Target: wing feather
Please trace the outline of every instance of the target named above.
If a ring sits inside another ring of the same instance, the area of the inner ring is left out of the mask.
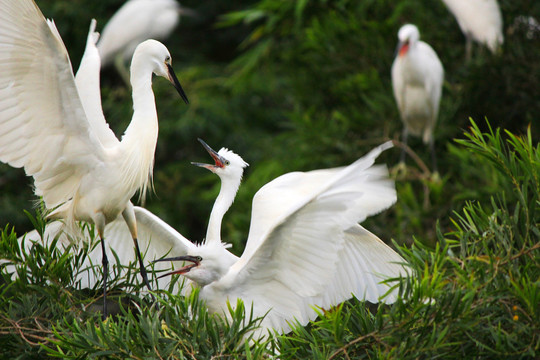
[[[388,286],[379,284],[385,278],[398,276],[401,266],[392,267],[388,262],[404,260],[375,236],[359,226],[358,222],[391,206],[397,200],[393,182],[389,180],[386,168],[372,165],[380,152],[392,145],[386,143],[350,166],[327,174],[332,180],[320,182],[318,190],[313,190],[279,219],[274,221],[274,226],[263,240],[249,238],[246,250],[240,259],[219,282],[210,285],[212,291],[221,293],[230,300],[241,297],[247,305],[252,304],[255,315],[262,316],[271,308],[262,325],[285,331],[289,329],[288,321],[295,319],[304,324],[317,315],[312,306],[329,307],[349,298],[354,295],[374,302],[388,290]],[[251,240],[256,241],[258,246],[247,249]],[[376,255],[374,261],[369,258]]]
[[[43,196],[46,204],[50,208],[60,204],[72,197],[79,179],[104,158],[103,148],[91,130],[78,95],[68,54],[53,24],[47,22],[34,2],[30,0],[0,0],[0,82],[0,154],[0,160],[16,167],[24,167],[27,174],[34,177],[36,193]],[[65,173],[54,181],[54,187],[59,191],[47,192],[52,187],[50,180],[60,173]]]
[[[105,147],[109,147],[118,145],[119,141],[118,139],[107,123],[102,110],[100,79],[101,59],[96,44],[99,38],[99,33],[95,32],[96,24],[96,20],[92,19],[87,39],[86,47],[78,70],[75,77],[75,81],[81,101],[88,119],[89,123],[101,142]]]
[[[134,208],[137,222],[139,237],[138,241],[146,263],[167,256],[179,256],[186,255],[189,249],[197,247],[183,236],[148,210],[135,206]],[[137,261],[132,238],[124,219],[120,216],[106,226],[104,235],[107,249],[107,255],[112,266],[126,265]],[[25,244],[29,250],[33,241],[48,244],[59,235],[58,246],[64,247],[71,243],[70,239],[64,231],[64,224],[60,221],[55,221],[46,225],[43,239],[35,229],[19,238],[19,242],[25,237]],[[78,279],[82,287],[94,287],[101,281],[101,277],[96,277],[93,271],[84,271],[79,274]],[[96,246],[80,269],[90,268],[96,266],[101,266],[102,255],[100,246]],[[154,271],[166,271],[171,269],[171,263],[159,262],[153,265]],[[158,279],[159,289],[168,288],[171,278]],[[97,233],[92,236],[86,226],[83,236],[94,241],[98,241]],[[125,274],[125,269],[120,273]],[[117,255],[113,257],[113,251]]]

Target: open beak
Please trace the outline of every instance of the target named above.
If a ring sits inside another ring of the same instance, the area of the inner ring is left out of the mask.
[[[203,146],[214,160],[215,164],[215,165],[193,162],[191,164],[201,167],[205,168],[213,172],[218,168],[224,168],[225,166],[225,162],[226,160],[222,157],[207,144],[201,139],[199,138],[198,140]]]
[[[187,105],[188,103],[189,105],[189,101],[179,81],[176,76],[174,71],[171,65],[170,64],[166,64],[168,70],[168,74],[169,80],[173,85],[180,95]]]
[[[188,262],[190,263],[186,265],[179,269],[170,272],[160,276],[157,278],[161,278],[163,277],[177,274],[179,275],[184,274],[188,272],[193,268],[197,267],[200,263],[200,259],[197,257],[186,255],[187,256],[183,256],[167,258],[155,260],[154,263],[156,262],[171,261],[183,261]]]

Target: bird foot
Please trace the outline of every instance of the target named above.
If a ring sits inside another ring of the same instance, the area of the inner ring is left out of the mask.
[[[442,180],[438,171],[436,171],[432,173],[430,177],[430,180],[432,183],[439,184],[443,181]]]
[[[399,162],[398,164],[391,169],[391,173],[394,178],[404,178],[407,174],[407,167],[405,163],[406,162]]]

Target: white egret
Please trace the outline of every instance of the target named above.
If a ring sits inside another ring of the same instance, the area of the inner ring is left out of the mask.
[[[442,0],[456,19],[462,31],[466,38],[466,58],[468,61],[471,57],[472,45],[473,40],[488,47],[493,54],[500,48],[504,40],[503,31],[503,22],[500,9],[496,0]]]
[[[164,45],[154,40],[149,40],[137,46],[131,66],[131,81],[133,89],[133,118],[120,142],[106,124],[100,105],[99,94],[99,72],[95,75],[96,59],[88,54],[88,62],[81,75],[94,82],[87,86],[77,88],[66,48],[53,22],[46,20],[33,0],[0,0],[0,161],[25,169],[26,174],[34,178],[35,193],[42,198],[49,212],[48,217],[63,219],[70,230],[76,230],[76,221],[86,221],[95,223],[102,245],[104,273],[103,289],[105,297],[108,260],[105,253],[104,234],[105,225],[122,214],[132,236],[136,251],[139,256],[136,221],[130,198],[138,191],[145,193],[151,177],[158,132],[157,115],[152,87],[152,74],[167,78],[175,87],[187,103],[187,98],[172,68],[170,54]],[[149,286],[142,260],[138,255],[144,282]],[[87,52],[96,38],[91,30]],[[81,103],[79,92],[90,98]]]
[[[354,296],[376,303],[389,289],[389,285],[379,283],[382,279],[408,274],[399,263],[405,262],[401,257],[374,235],[356,223],[390,206],[396,199],[395,191],[384,167],[371,166],[379,153],[392,145],[385,144],[348,167],[285,174],[262,187],[254,198],[251,224],[247,246],[240,259],[226,249],[230,246],[222,242],[220,232],[222,218],[232,203],[241,181],[243,170],[247,165],[238,155],[224,148],[217,153],[201,141],[214,160],[216,165],[193,163],[211,170],[221,178],[222,185],[211,214],[206,237],[202,245],[196,246],[157,217],[144,209],[134,206],[142,246],[149,245],[147,256],[153,260],[166,254],[191,263],[173,272],[195,277],[196,285],[202,287],[201,295],[213,311],[227,314],[226,300],[235,305],[238,298],[243,299],[249,310],[253,307],[255,317],[267,314],[260,330],[261,334],[270,327],[284,333],[290,329],[288,323],[296,318],[302,325],[317,316],[311,306],[330,307]],[[107,225],[105,232],[110,247],[116,251],[122,264],[133,260],[125,247],[130,235],[119,219]],[[382,300],[388,303],[395,301],[396,295],[394,291]],[[57,233],[56,228],[44,236],[50,241]],[[26,236],[36,240],[40,236],[34,231]]]
[[[186,246],[187,254],[158,261],[182,260],[188,264],[168,274],[182,274],[201,288],[200,295],[205,301],[210,311],[228,314],[228,302],[233,306],[242,298],[248,313],[252,310],[255,317],[265,316],[258,334],[263,335],[267,328],[287,333],[294,318],[303,325],[317,316],[313,306],[328,308],[354,296],[376,303],[391,287],[380,282],[387,278],[407,275],[401,257],[374,235],[357,223],[391,206],[396,200],[395,190],[385,167],[372,166],[376,157],[384,150],[391,147],[391,143],[384,144],[349,166],[341,168],[289,173],[279,177],[261,188],[254,197],[251,223],[246,247],[240,259],[231,254],[219,236],[221,218],[232,202],[239,185],[243,168],[247,165],[239,156],[223,148],[217,153],[203,143],[215,161],[215,165],[196,164],[211,170],[221,178],[222,186],[212,212],[207,236],[203,244],[195,247]],[[382,301],[390,303],[396,300],[396,292],[390,292]]]
[[[409,132],[416,136],[421,136],[424,143],[429,144],[431,152],[433,167],[433,171],[437,171],[435,151],[433,134],[438,115],[444,75],[444,69],[436,53],[430,45],[420,40],[420,35],[416,25],[406,24],[399,29],[398,36],[399,42],[396,56],[391,69],[391,73],[394,96],[396,100],[401,119],[404,125],[402,135],[402,140],[406,145]],[[404,165],[406,151],[402,151],[401,165]]]
[[[102,67],[106,66],[114,61],[116,67],[120,74],[126,79],[128,78],[125,63],[130,60],[137,45],[142,42],[149,39],[165,40],[172,32],[179,23],[181,13],[185,11],[176,0],[128,0],[123,4],[111,18],[103,29],[101,38],[98,44],[98,49],[102,59]]]

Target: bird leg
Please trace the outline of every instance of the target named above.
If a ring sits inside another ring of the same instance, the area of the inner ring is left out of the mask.
[[[431,152],[432,168],[432,172],[435,174],[436,173],[438,173],[437,163],[435,151],[434,141],[433,137],[432,137],[429,143],[429,147]]]
[[[465,59],[466,63],[469,63],[471,59],[472,55],[472,41],[473,43],[472,37],[469,33],[465,35],[466,39],[466,44],[465,51],[466,49]]]
[[[95,224],[99,235],[102,249],[102,255],[103,277],[103,306],[102,319],[105,320],[108,314],[107,309],[107,286],[108,270],[108,266],[109,262],[106,254],[104,233],[105,223],[105,218],[102,213],[98,213],[94,219]]]
[[[140,273],[146,286],[148,290],[152,290],[150,286],[148,278],[146,269],[145,269],[140,251],[137,238],[133,239],[135,247],[136,253],[136,254],[138,258],[140,269]]]
[[[146,286],[148,290],[152,290],[150,286],[148,278],[146,269],[145,269],[139,246],[138,241],[138,237],[136,221],[133,205],[130,201],[128,205],[122,213],[122,214],[131,234],[134,244],[137,258],[138,258],[140,269],[140,273]]]
[[[406,151],[405,149],[407,144],[408,134],[408,130],[406,126],[403,127],[402,136],[402,141],[405,146],[402,147],[402,150],[400,158],[400,166],[405,166],[406,155]]]

